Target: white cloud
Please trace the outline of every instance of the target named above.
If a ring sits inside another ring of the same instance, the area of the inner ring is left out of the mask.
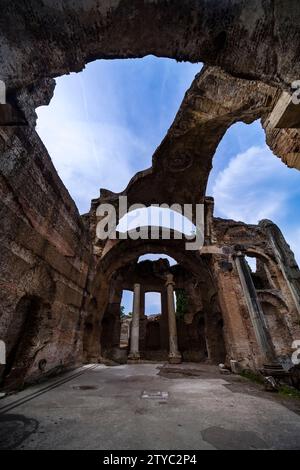
[[[106,188],[116,192],[122,191],[127,185],[134,172],[131,162],[132,155],[136,155],[137,159],[143,159],[148,150],[146,145],[142,142],[127,129],[121,126],[75,120],[56,119],[51,115],[45,120],[41,120],[41,124],[38,124],[37,130],[47,148],[55,166],[61,178],[76,202],[81,212],[89,211],[91,199],[98,197],[100,187]]]
[[[194,75],[201,65],[179,64],[173,61],[149,57],[141,60],[121,61],[96,61],[88,65],[83,72],[58,78],[54,97],[49,107],[38,108],[38,121],[37,130],[47,148],[59,175],[75,201],[81,213],[89,210],[91,199],[99,196],[99,188],[103,187],[116,192],[122,191],[135,173],[150,166],[153,152],[164,136],[182,99],[185,89],[191,82]]]
[[[300,262],[300,223],[295,225],[295,221],[299,215],[299,205],[295,204],[295,198],[299,198],[300,190],[300,173],[296,170],[289,169],[277,158],[273,154],[267,146],[262,147],[251,147],[245,152],[237,155],[229,161],[228,166],[215,177],[215,182],[213,186],[213,195],[215,199],[215,215],[248,223],[255,224],[265,218],[273,220],[282,229],[283,233]]]
[[[124,62],[125,69],[119,68],[117,60],[111,67],[108,60],[91,63],[82,74],[73,74],[59,79],[54,99],[49,107],[38,108],[39,117],[37,130],[45,144],[59,174],[82,214],[89,210],[91,199],[98,197],[100,186],[118,192],[123,190],[132,176],[138,171],[150,166],[152,153],[171,121],[186,88],[191,81],[197,67],[165,61],[163,69],[158,66],[158,60],[147,58],[142,61]],[[230,160],[228,166],[215,177],[213,171],[210,181],[215,181],[212,192],[215,199],[217,216],[254,223],[264,218],[271,218],[281,229],[300,260],[300,223],[290,221],[300,218],[299,213],[300,172],[288,168],[265,146],[254,146]],[[222,151],[225,156],[236,147],[234,137]],[[256,135],[239,133],[245,145],[252,138],[257,142]],[[158,95],[149,93],[158,86],[160,91]]]
[[[278,218],[279,214],[285,209],[285,205],[291,196],[292,186],[294,180],[292,172],[277,158],[273,154],[266,146],[262,147],[253,147],[231,159],[228,165],[224,170],[220,172],[213,187],[213,195],[215,199],[216,209],[220,215],[237,220],[241,220],[247,223],[255,223],[264,218]],[[300,181],[298,176],[298,184]]]

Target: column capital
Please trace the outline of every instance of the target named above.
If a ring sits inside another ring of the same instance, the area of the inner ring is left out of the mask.
[[[175,285],[174,278],[173,274],[167,274],[166,279],[165,285],[167,286],[169,285],[173,285],[173,286]]]

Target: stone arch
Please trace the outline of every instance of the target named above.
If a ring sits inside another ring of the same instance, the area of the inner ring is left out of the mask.
[[[48,78],[81,69],[88,62],[97,58],[130,57],[140,57],[151,52],[159,56],[166,56],[194,61],[200,60],[225,68],[230,74],[223,74],[222,70],[214,67],[207,68],[191,89],[184,106],[179,112],[175,125],[154,156],[153,168],[159,172],[147,172],[146,188],[156,178],[159,186],[166,176],[170,159],[173,183],[167,186],[170,198],[176,189],[182,198],[191,197],[193,202],[203,196],[214,150],[225,129],[238,118],[247,122],[265,115],[270,111],[278,92],[277,85],[287,89],[291,81],[299,76],[300,67],[297,58],[299,42],[299,2],[292,0],[293,23],[282,2],[256,0],[256,21],[246,28],[245,20],[249,18],[249,2],[228,2],[220,7],[220,2],[213,2],[188,0],[169,2],[168,8],[162,6],[162,2],[116,0],[99,4],[96,0],[72,2],[64,9],[60,0],[53,6],[47,0],[43,9],[33,9],[30,1],[25,4],[11,0],[8,8],[3,8],[3,42],[8,51],[11,43],[13,50],[2,54],[5,59],[1,71],[16,102],[30,114],[39,99],[43,83],[48,97],[53,85]],[[97,311],[103,311],[108,285],[109,266],[97,268],[96,282],[92,287],[102,292],[97,297]],[[39,31],[23,27],[24,35],[21,42],[28,46],[20,51],[11,35],[16,17],[31,25],[37,24],[44,25]],[[32,288],[30,275],[20,288],[18,299],[25,295],[39,295],[39,289],[34,280]],[[33,211],[26,211],[35,231],[44,226]],[[31,143],[31,129],[27,132],[18,130],[22,141]],[[191,104],[200,103],[201,93],[207,89],[203,108],[192,108]],[[200,113],[208,102],[215,111],[213,118],[209,113]],[[258,82],[250,82],[252,78],[271,84],[273,89]],[[202,146],[202,140],[209,130],[209,142]],[[232,101],[238,93],[248,100],[242,100]],[[274,23],[279,40],[274,44]],[[185,261],[192,267],[196,261],[189,258]],[[189,182],[196,184],[188,195]],[[55,242],[61,247],[63,241],[58,237]],[[36,42],[44,47],[37,47],[32,42],[33,37]],[[56,219],[51,214],[48,226]],[[227,96],[225,109],[220,106]],[[204,117],[201,123],[195,115]],[[73,256],[74,252],[64,252],[68,256]],[[261,30],[266,31],[262,42]],[[214,100],[217,95],[222,103]],[[235,44],[234,50],[227,44]],[[34,10],[35,22],[31,21]],[[153,19],[150,27],[148,17]],[[212,143],[212,133],[216,139]],[[201,172],[191,172],[202,168]],[[143,35],[137,34],[142,29]],[[140,177],[137,182],[142,185]],[[212,286],[210,296],[214,290]]]
[[[18,295],[15,306],[14,313],[10,320],[7,337],[7,363],[3,373],[4,386],[11,388],[21,387],[26,380],[26,377],[29,373],[38,376],[44,370],[44,366],[40,368],[38,364],[34,364],[37,354],[41,352],[50,341],[53,334],[51,307],[54,300],[56,285],[46,267],[42,265],[36,265],[26,272],[19,281],[18,288]]]
[[[16,316],[18,319],[18,329],[15,334],[14,342],[10,347],[7,358],[7,363],[4,372],[4,389],[14,389],[22,387],[25,382],[27,375],[34,365],[37,354],[40,353],[50,340],[52,335],[51,324],[51,305],[40,297],[33,295],[24,295],[19,301],[16,307]],[[39,375],[44,371],[46,364],[46,360],[42,359],[38,363],[34,372],[35,376]]]
[[[255,0],[256,16],[252,24],[248,25],[249,2],[225,2],[220,8],[220,2],[185,0],[166,2],[116,0],[109,2],[83,1],[70,2],[62,8],[62,0],[55,2],[45,1],[43,9],[33,7],[37,1],[20,2],[4,0],[10,8],[3,8],[0,54],[4,58],[0,76],[7,82],[10,98],[23,110],[31,126],[34,106],[49,99],[54,84],[49,78],[83,68],[86,63],[97,58],[138,57],[149,53],[194,61],[200,60],[227,69],[228,75],[216,67],[206,67],[193,85],[169,135],[164,141],[153,158],[153,170],[136,179],[134,184],[143,189],[142,177],[146,180],[145,188],[153,187],[148,183],[157,179],[158,188],[170,169],[170,184],[165,185],[168,198],[174,197],[176,189],[183,200],[191,198],[193,203],[203,196],[214,150],[225,129],[238,119],[248,122],[268,114],[277,98],[278,86],[287,89],[293,78],[298,78],[300,69],[297,58],[299,42],[298,24],[299,16],[299,2],[292,0],[293,24],[281,2]],[[34,268],[21,279],[16,297],[16,311],[12,316],[12,330],[16,327],[16,317],[29,317],[28,312],[33,311],[30,329],[35,330],[35,319],[44,311],[39,327],[42,327],[50,305],[55,301],[55,285],[45,269],[39,266]],[[48,263],[56,270],[53,253],[44,242],[55,222],[59,225],[58,215],[46,211],[48,219],[45,225],[38,206],[26,208],[26,199],[21,191],[20,179],[14,182],[13,200],[20,202],[32,227],[27,248],[34,247],[34,254],[41,257],[44,246]],[[109,287],[110,267],[105,254],[103,258],[104,267],[98,266],[95,282],[92,286],[95,303],[88,304],[86,329],[98,328],[96,316],[103,312]],[[28,151],[28,161],[33,160],[34,134],[30,129],[11,129],[11,135],[18,134],[19,153]],[[211,298],[215,290],[213,282],[209,282],[209,271],[195,253],[195,260],[188,256],[184,261],[192,270],[199,261],[201,272],[207,274],[209,287],[206,299]],[[73,267],[79,262],[74,257],[75,250],[67,250],[61,237],[55,236],[52,240],[61,251],[59,255],[72,258]],[[26,47],[20,48],[12,33],[16,19],[28,26],[22,29],[22,37],[18,38]],[[12,138],[8,154],[16,150]],[[274,23],[279,40],[274,44]],[[77,226],[77,221],[68,218],[68,222]],[[35,231],[45,238],[34,238]],[[200,106],[201,93],[206,95]],[[73,330],[82,326],[79,320]],[[85,297],[84,289],[77,295]],[[81,316],[81,306],[75,313]],[[11,277],[16,282],[18,273]],[[39,31],[33,25],[42,25]],[[44,342],[37,333],[38,342]],[[51,167],[47,176],[51,180]],[[202,144],[207,134],[210,138]],[[91,356],[90,346],[85,346]],[[146,20],[152,17],[152,25]],[[249,79],[262,80],[255,83]],[[20,159],[19,170],[23,171]],[[127,191],[132,191],[133,183]],[[117,252],[122,257],[122,249]],[[17,227],[21,231],[21,222]],[[262,39],[261,30],[265,32]]]
[[[103,321],[108,322],[113,320],[114,314],[109,319],[109,313],[107,310],[109,295],[110,284],[114,274],[131,262],[137,261],[140,256],[149,253],[165,254],[170,256],[183,266],[189,272],[191,272],[197,281],[195,288],[200,290],[206,310],[210,310],[210,303],[213,296],[217,296],[217,291],[208,260],[197,252],[189,252],[185,250],[185,240],[132,240],[128,239],[112,241],[111,247],[99,260],[95,276],[92,282],[92,295],[101,297],[102,306],[97,312],[97,318],[101,325],[100,331],[104,332]],[[114,343],[117,347],[117,332],[114,335]],[[98,287],[102,284],[105,285],[104,291]],[[106,343],[105,348],[109,347]],[[216,359],[216,354],[213,358]]]
[[[82,70],[85,64],[98,58],[133,58],[153,54],[159,57],[169,57],[180,61],[203,62],[220,66],[233,75],[255,79],[260,79],[284,86],[300,76],[298,57],[299,32],[297,28],[300,18],[299,5],[297,0],[290,0],[288,7],[282,2],[255,0],[255,6],[244,0],[237,2],[226,2],[198,0],[175,0],[166,4],[160,1],[118,0],[103,2],[79,0],[62,7],[63,0],[54,2],[46,1],[43,8],[37,8],[33,0],[27,5],[22,5],[17,1],[5,0],[11,8],[3,8],[3,47],[7,49],[10,39],[15,44],[15,38],[11,39],[11,32],[19,21],[29,25],[34,14],[34,24],[40,25],[39,29],[23,28],[20,40],[27,45],[25,50],[12,49],[11,54],[1,54],[5,57],[2,77],[8,84],[10,89],[29,85],[40,79]],[[19,61],[18,74],[13,73],[16,69],[15,60]],[[274,42],[274,22],[278,41]],[[289,13],[293,11],[293,22]]]
[[[99,285],[99,279],[104,279],[108,284],[113,273],[133,260],[137,259],[142,255],[149,253],[165,254],[174,258],[174,259],[197,277],[201,277],[206,279],[206,289],[205,294],[208,303],[212,296],[216,294],[216,289],[214,286],[214,280],[207,260],[196,251],[189,252],[185,250],[185,240],[132,240],[129,239],[125,240],[118,240],[114,241],[111,247],[99,261],[98,268],[93,282],[93,286]]]
[[[176,193],[176,203],[194,205],[204,201],[206,189],[214,155],[221,140],[229,128],[239,121],[249,124],[271,112],[273,102],[276,98],[276,89],[252,81],[239,79],[228,75],[216,67],[204,67],[196,77],[185,98],[174,121],[167,134],[155,152],[152,159],[152,167],[138,173],[131,179],[124,191],[118,194],[102,189],[100,198],[93,200],[91,212],[96,220],[96,208],[101,204],[109,203],[116,206],[120,196],[127,196],[129,207],[137,203],[143,204],[147,207],[154,203],[172,205]]]
[[[274,255],[269,252],[263,252],[262,249],[249,247],[246,251],[246,255],[255,257],[258,259],[262,260],[269,282],[269,289],[277,291],[284,300],[285,302],[290,304],[289,305],[288,309],[291,313],[295,307],[294,301],[290,297],[290,292],[287,285],[286,279],[281,267],[276,260]],[[293,320],[289,319],[289,323]]]
[[[287,322],[288,308],[284,300],[277,295],[273,293],[260,292],[258,295],[260,301],[271,340],[273,344],[273,347],[277,357],[291,356],[292,349],[291,348],[293,340],[293,336],[290,332],[289,327]]]
[[[110,247],[104,252],[98,265],[109,278],[112,274],[112,273],[132,260],[138,258],[143,255],[149,253],[167,254],[196,274],[199,273],[199,270],[207,268],[203,259],[198,251],[189,252],[185,250],[185,244],[187,240],[183,239],[160,240],[143,240],[145,239],[132,240],[129,238],[125,240],[109,240]]]
[[[255,286],[258,290],[271,289],[275,289],[280,290],[280,279],[282,275],[274,258],[265,253],[262,249],[250,247],[246,249],[245,255],[257,259],[257,273],[252,273],[252,278]]]
[[[19,297],[27,295],[32,296],[36,296],[41,298],[48,302],[52,302],[54,298],[56,288],[55,283],[47,267],[41,264],[39,264],[34,266],[25,273],[20,280],[18,285]]]

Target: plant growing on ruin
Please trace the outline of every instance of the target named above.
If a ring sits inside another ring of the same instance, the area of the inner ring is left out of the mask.
[[[176,298],[176,314],[177,318],[183,318],[184,316],[188,311],[188,299],[186,293],[184,289],[177,289],[175,290]]]
[[[125,312],[125,308],[124,306],[120,306],[120,317],[121,319],[125,317],[126,316]]]

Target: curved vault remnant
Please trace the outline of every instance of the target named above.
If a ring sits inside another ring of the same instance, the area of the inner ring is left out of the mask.
[[[297,151],[300,135],[297,130],[282,130],[271,128],[268,118],[281,93],[278,89],[257,81],[252,81],[235,78],[216,67],[204,67],[196,77],[192,85],[186,94],[175,119],[166,136],[155,152],[152,159],[152,167],[138,173],[133,177],[124,191],[120,193],[114,193],[105,189],[100,189],[100,198],[92,200],[92,216],[99,204],[108,202],[112,204],[117,203],[119,196],[127,196],[129,206],[138,203],[148,206],[152,204],[196,204],[202,202],[205,195],[207,183],[212,166],[212,161],[219,143],[230,126],[239,121],[249,124],[256,120],[261,119],[266,132],[267,142],[273,151],[286,162],[288,158],[287,151],[291,154],[292,147]],[[300,165],[300,157],[293,162]],[[293,139],[285,139],[290,135]]]
[[[298,1],[246,0],[189,0],[159,1],[145,0],[75,1],[2,0],[0,55],[0,78],[6,84],[8,104],[27,125],[23,127],[5,126],[5,113],[1,113],[0,142],[1,241],[0,264],[1,337],[9,342],[8,352],[12,358],[17,350],[18,361],[9,365],[11,378],[24,363],[21,383],[87,360],[101,360],[101,321],[108,305],[112,280],[125,261],[132,261],[132,256],[151,251],[164,252],[180,260],[186,269],[201,276],[207,291],[212,293],[210,311],[223,323],[227,362],[234,359],[243,367],[257,368],[270,359],[284,362],[291,352],[291,346],[285,342],[277,344],[279,324],[284,324],[285,338],[296,338],[299,333],[299,306],[300,276],[295,260],[277,227],[268,221],[256,226],[213,218],[213,201],[204,195],[215,151],[226,130],[237,121],[249,123],[261,117],[269,147],[288,165],[300,168],[298,129],[276,128],[273,111],[278,108],[284,90],[291,95],[291,83],[299,78],[300,6]],[[116,202],[119,195],[103,190],[100,198],[93,201],[90,213],[81,217],[55,170],[46,150],[35,131],[35,108],[50,101],[55,86],[53,77],[82,69],[87,62],[100,58],[122,58],[141,57],[148,54],[206,64],[188,91],[172,126],[154,155],[152,167],[134,177],[122,194],[127,195],[130,203],[205,203],[205,245],[202,251],[189,256],[175,240],[164,246],[161,240],[147,245],[144,241],[117,243],[109,251],[95,238],[96,208],[100,202]],[[27,305],[31,301],[38,306],[30,328],[36,336],[28,340],[36,345],[27,358],[28,342],[20,340],[21,325],[17,323],[21,304],[22,318],[28,316]],[[245,255],[263,256],[262,274],[272,288],[258,292],[245,262]],[[46,272],[51,286],[51,298],[40,282],[39,272]],[[20,289],[32,273],[36,273],[25,298]],[[1,367],[0,378],[6,380],[6,370]],[[46,324],[48,335],[40,334]],[[266,330],[265,314],[271,327]]]
[[[154,153],[152,161],[152,167],[135,175],[121,194],[115,194],[103,189],[100,200],[93,201],[93,206],[108,200],[112,202],[120,196],[127,196],[129,205],[141,203],[147,206],[156,203],[166,203],[170,205],[175,202],[181,204],[196,204],[203,200],[214,154],[222,138],[230,126],[239,121],[250,123],[268,114],[277,95],[277,89],[260,82],[237,79],[214,67],[204,67],[202,71],[197,75],[191,87],[186,94],[175,120],[162,142]]]
[[[44,0],[42,6],[38,0],[23,2],[16,0],[2,0],[0,56],[1,60],[1,76],[10,90],[26,86],[42,78],[59,76],[72,71],[81,71],[87,62],[100,58],[138,58],[149,54],[194,62],[204,62],[210,65],[217,65],[233,75],[262,81],[287,87],[300,76],[300,65],[298,60],[300,35],[299,28],[300,10],[298,1],[249,0],[171,0],[110,0],[106,1],[86,0],[67,1],[63,0]]]
[[[204,314],[213,316],[217,322],[222,322],[222,337],[224,337],[227,362],[230,358],[238,361],[240,367],[261,367],[269,361],[286,361],[289,357],[291,345],[289,339],[299,335],[298,319],[300,306],[293,294],[296,290],[299,300],[300,284],[299,268],[295,269],[295,260],[277,227],[269,221],[265,221],[257,226],[214,218],[212,212],[206,211],[210,220],[210,232],[206,241],[206,245],[201,252],[186,252],[183,240],[120,240],[112,245],[102,256],[97,256],[98,266],[90,288],[91,294],[101,306],[93,320],[95,338],[99,335],[90,352],[86,351],[87,357],[101,356],[100,341],[102,328],[105,328],[105,351],[101,352],[114,360],[119,357],[118,346],[118,335],[114,334],[109,344],[106,326],[109,318],[115,334],[120,327],[119,308],[121,285],[133,289],[133,282],[141,283],[141,290],[145,288],[142,275],[135,277],[131,284],[124,274],[132,265],[136,270],[138,257],[148,252],[169,254],[191,275],[185,284],[185,288],[201,296]],[[260,271],[252,277],[245,261],[245,256],[256,256],[260,261]],[[187,324],[198,313],[190,306],[186,320]],[[141,344],[144,348],[143,315],[140,319]],[[265,328],[264,316],[271,314],[268,331]],[[286,260],[285,269],[279,267],[280,260],[284,256]],[[284,332],[283,338],[279,340],[278,331]],[[178,328],[186,328],[177,321]],[[257,329],[257,316],[261,318]],[[95,352],[95,344],[99,344],[99,349]],[[256,283],[259,275],[261,280],[260,284]],[[212,200],[207,200],[206,204],[211,204]],[[160,275],[165,279],[166,272]],[[181,286],[177,279],[177,288]],[[198,279],[195,284],[192,279]],[[211,320],[209,316],[207,326]],[[184,349],[186,355],[188,351]]]

